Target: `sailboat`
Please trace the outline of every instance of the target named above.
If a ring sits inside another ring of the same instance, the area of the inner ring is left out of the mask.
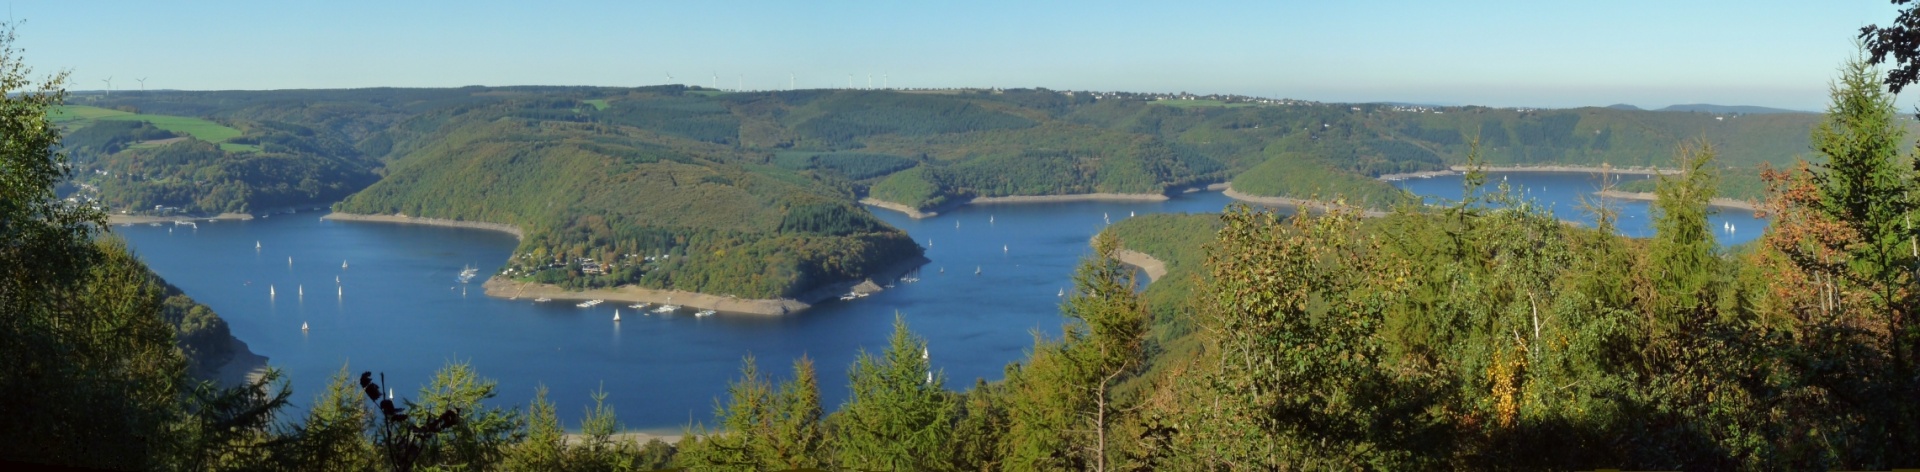
[[[344,270],[348,268],[348,264],[346,260],[343,260],[342,267],[343,271]]]
[[[269,292],[270,298],[276,296],[274,288],[271,284],[269,287]]]
[[[1008,253],[1009,251],[1009,246],[1003,244],[1003,254]]]
[[[260,250],[261,248],[261,243],[258,241],[256,241],[256,250]]]
[[[995,222],[995,219],[993,215],[990,215],[989,221],[991,225],[992,224]]]
[[[309,327],[308,323],[304,322],[303,323],[301,329],[304,332],[308,331]]]
[[[613,318],[614,323],[615,322],[620,322],[621,320],[620,314],[617,308],[616,309]]]
[[[1135,216],[1135,212],[1130,210],[1129,215],[1130,218]]]
[[[290,269],[291,268],[293,264],[293,259],[290,255],[288,259],[289,265]]]
[[[297,285],[297,296],[301,297],[302,299],[304,296],[304,292],[303,285],[299,285],[298,287]]]
[[[339,287],[337,287],[337,296],[342,297],[343,297],[344,293],[343,292],[343,288]]]
[[[976,266],[976,270],[975,274],[978,275],[981,273],[981,269],[980,266]]]
[[[956,229],[960,228],[960,222],[956,220],[955,223],[955,225]]]
[[[1064,297],[1064,288],[1061,288],[1057,294],[1057,297]]]

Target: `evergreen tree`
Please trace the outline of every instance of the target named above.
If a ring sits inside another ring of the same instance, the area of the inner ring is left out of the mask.
[[[837,467],[862,470],[930,470],[944,467],[948,462],[943,454],[950,435],[954,416],[954,406],[945,391],[942,376],[931,370],[926,342],[909,331],[903,317],[897,317],[888,347],[878,356],[862,351],[850,373],[850,398],[832,422]]]
[[[557,416],[555,405],[547,399],[548,389],[543,385],[536,390],[536,395],[529,406],[524,439],[510,448],[501,465],[508,470],[560,470],[564,469],[566,452],[565,433]]]
[[[415,411],[457,412],[461,419],[447,434],[436,435],[424,445],[421,464],[438,464],[456,467],[491,468],[500,463],[508,445],[520,439],[521,421],[517,411],[486,406],[483,402],[494,397],[497,382],[483,378],[467,362],[452,362],[437,371],[431,383],[421,391],[420,404],[409,408]],[[422,424],[433,420],[432,415],[414,419]]]
[[[767,457],[775,468],[785,470],[822,468],[827,460],[826,436],[822,422],[823,414],[815,369],[812,360],[804,356],[794,362],[792,379],[781,386],[771,405],[769,416],[771,436],[766,443]]]
[[[1649,333],[1656,337],[1667,335],[1696,319],[1687,315],[1701,313],[1712,304],[1715,291],[1711,286],[1717,271],[1716,243],[1707,221],[1710,200],[1716,192],[1717,176],[1711,165],[1715,154],[1710,144],[1702,143],[1698,149],[1684,146],[1677,158],[1682,174],[1660,177],[1652,209],[1655,232],[1649,251],[1651,275],[1655,289]]]
[[[372,420],[363,400],[363,392],[351,380],[350,372],[345,365],[332,379],[327,388],[315,400],[298,432],[301,456],[297,460],[301,466],[319,470],[368,470],[374,468],[381,462],[370,439]]]

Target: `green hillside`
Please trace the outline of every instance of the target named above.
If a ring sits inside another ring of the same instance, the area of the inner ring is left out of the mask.
[[[753,298],[792,297],[820,284],[864,276],[885,265],[920,253],[904,233],[887,226],[853,204],[852,195],[781,167],[761,164],[728,146],[706,140],[715,136],[697,127],[646,120],[622,120],[654,129],[598,121],[555,108],[561,102],[526,100],[422,115],[400,127],[419,131],[396,139],[396,149],[408,150],[394,159],[385,179],[335,206],[339,212],[393,214],[506,223],[528,231],[509,268],[522,279],[577,288],[633,284]],[[629,101],[613,99],[606,111],[623,110]]]
[[[530,231],[513,268],[525,279],[582,288],[632,283],[755,297],[790,295],[825,281],[865,274],[881,263],[915,252],[901,234],[880,224],[852,202],[865,197],[926,209],[979,197],[1097,193],[1163,193],[1224,181],[1248,195],[1335,199],[1381,209],[1405,200],[1404,193],[1372,178],[1381,174],[1442,169],[1461,162],[1475,140],[1489,165],[1551,164],[1637,166],[1668,163],[1674,146],[1695,138],[1718,144],[1724,165],[1785,164],[1804,152],[1816,114],[1723,115],[1598,108],[1543,110],[1168,99],[1153,95],[1065,93],[1041,89],[963,90],[926,93],[865,90],[817,90],[728,93],[678,86],[642,88],[508,87],[130,93],[84,97],[63,112],[84,190],[116,209],[150,209],[157,204],[201,212],[242,211],[341,201],[341,211],[414,215],[512,224]]]

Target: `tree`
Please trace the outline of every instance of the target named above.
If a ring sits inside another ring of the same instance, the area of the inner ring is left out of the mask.
[[[1884,83],[1892,93],[1900,93],[1905,86],[1920,81],[1920,4],[1913,4],[1902,10],[1890,26],[1869,25],[1861,28],[1858,36],[1869,55],[1867,63],[1880,64],[1891,58],[1897,66],[1886,71]],[[1891,0],[1894,5],[1910,4],[1913,0]]]
[[[557,416],[555,405],[547,399],[548,389],[543,385],[536,390],[536,395],[529,406],[524,439],[509,449],[501,466],[508,470],[564,470],[566,450],[564,431]]]
[[[368,470],[380,463],[368,434],[372,431],[372,418],[361,399],[362,391],[351,382],[349,371],[343,364],[342,369],[334,376],[326,390],[316,398],[303,424],[299,426],[295,434],[299,445],[297,461],[301,466],[321,470]]]
[[[1683,147],[1676,158],[1682,173],[1676,176],[1660,176],[1656,191],[1656,199],[1652,206],[1655,232],[1649,251],[1653,283],[1657,291],[1653,296],[1655,306],[1648,313],[1651,322],[1649,332],[1656,337],[1670,334],[1695,320],[1685,315],[1704,312],[1712,304],[1715,293],[1711,285],[1714,281],[1718,259],[1715,254],[1716,243],[1707,223],[1710,201],[1717,189],[1717,173],[1710,165],[1715,154],[1710,144],[1702,143],[1699,148]]]
[[[794,362],[792,379],[782,385],[772,403],[769,416],[771,438],[767,441],[768,457],[775,467],[785,470],[823,468],[826,460],[826,435],[822,421],[823,415],[816,375],[812,360],[804,356]]]
[[[1817,456],[1842,465],[1871,468],[1910,463],[1920,458],[1904,439],[1919,433],[1920,397],[1914,393],[1916,300],[1914,267],[1920,266],[1920,228],[1914,227],[1916,173],[1902,124],[1897,118],[1892,98],[1874,80],[1879,74],[1865,57],[1849,59],[1830,88],[1831,100],[1825,122],[1813,131],[1814,148],[1825,160],[1782,173],[1768,171],[1773,196],[1768,205],[1775,222],[1765,238],[1771,272],[1766,284],[1773,297],[1769,301],[1794,335],[1781,349],[1795,375],[1786,386],[1796,392],[1794,399],[1847,398],[1845,403],[1802,401],[1798,411],[1817,411],[1829,420],[1807,424],[1806,428],[1853,442],[1821,448]]]
[[[896,317],[893,334],[885,351],[878,356],[862,351],[850,373],[850,398],[832,421],[838,468],[867,470],[927,470],[941,468],[948,462],[943,452],[951,432],[955,408],[943,386],[944,378],[931,370],[926,342],[910,332],[903,317]]]
[[[1075,292],[1061,308],[1068,321],[1058,342],[1037,339],[1029,363],[1010,368],[1009,428],[1005,438],[1008,466],[1030,469],[1078,469],[1107,470],[1109,453],[1114,447],[1108,438],[1125,407],[1111,395],[1115,385],[1140,366],[1148,312],[1135,289],[1134,271],[1118,261],[1119,241],[1106,232],[1093,239],[1094,254],[1086,258],[1075,273]]]
[[[451,362],[436,372],[430,385],[422,389],[416,410],[456,412],[462,419],[451,426],[446,435],[436,435],[433,440],[426,443],[423,457],[431,464],[442,464],[486,469],[500,463],[507,445],[517,441],[521,426],[517,411],[485,406],[482,402],[495,396],[496,381],[482,378],[467,362]],[[415,418],[423,425],[434,417]]]

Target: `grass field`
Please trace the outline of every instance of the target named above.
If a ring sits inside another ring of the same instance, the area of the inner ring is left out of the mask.
[[[597,110],[603,110],[607,108],[608,104],[607,100],[601,99],[592,99],[582,101],[592,106]]]
[[[258,146],[231,144],[224,142],[242,134],[240,130],[207,120],[196,118],[163,115],[139,114],[88,106],[58,106],[51,115],[55,123],[72,128],[79,128],[98,120],[123,120],[146,121],[161,129],[187,134],[201,140],[216,143],[222,143],[222,148],[230,150],[258,150]]]
[[[1234,108],[1256,106],[1256,104],[1248,103],[1228,103],[1216,100],[1158,100],[1150,103],[1168,106],[1183,108],[1219,107]]]

